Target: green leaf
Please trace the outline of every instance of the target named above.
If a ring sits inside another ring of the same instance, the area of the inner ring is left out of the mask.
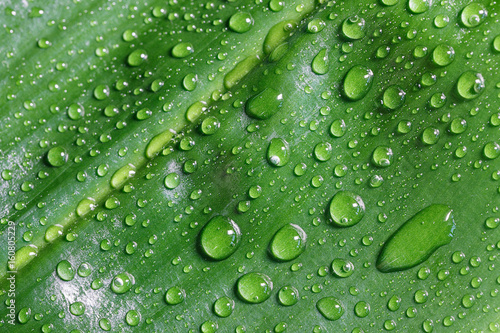
[[[349,3],[329,1],[241,1],[124,3],[98,1],[51,4],[28,2],[0,4],[5,34],[0,50],[3,60],[0,151],[2,209],[0,253],[1,326],[11,332],[49,331],[212,332],[338,332],[416,332],[495,331],[500,329],[497,258],[500,245],[500,107],[498,91],[500,41],[499,6],[493,2],[366,1]]]

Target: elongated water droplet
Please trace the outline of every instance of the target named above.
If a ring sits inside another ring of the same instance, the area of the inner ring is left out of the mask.
[[[326,297],[321,299],[317,302],[316,306],[319,312],[327,319],[333,321],[337,320],[341,318],[344,312],[344,308],[342,303],[337,298],[333,297]]]
[[[203,255],[213,260],[222,260],[227,258],[236,251],[239,245],[241,237],[241,232],[239,226],[232,220],[223,216],[215,216],[207,223],[200,233],[199,240],[199,249]]]
[[[367,67],[359,65],[356,65],[350,69],[344,78],[343,83],[343,94],[349,99],[354,101],[359,100],[365,96],[369,91],[371,87],[373,80],[374,75],[371,69]]]
[[[295,259],[305,250],[306,244],[306,240],[307,236],[303,229],[297,225],[293,224],[287,224],[277,231],[270,243],[269,247],[269,251],[273,258],[280,261],[289,261]]]
[[[245,111],[248,116],[255,119],[262,120],[267,119],[273,116],[282,107],[283,99],[283,94],[280,93],[273,88],[267,88],[262,91],[256,95],[247,100]]]
[[[351,192],[347,191],[340,191],[333,197],[330,203],[329,210],[329,215],[334,225],[340,227],[349,227],[354,225],[358,223],[363,217],[365,213],[365,206],[363,201],[361,197]]]
[[[145,50],[141,49],[137,49],[130,53],[127,59],[127,64],[128,62],[129,66],[135,67],[139,66],[144,63],[147,59],[148,55]]]
[[[327,51],[326,49],[322,49],[314,58],[312,62],[311,69],[312,67],[313,72],[319,75],[322,75],[328,72],[328,60]]]
[[[391,272],[405,270],[413,267],[427,260],[438,248],[451,242],[455,226],[452,211],[448,206],[436,204],[427,207],[420,211],[407,221],[388,239],[383,247],[377,260],[377,268],[382,272]]]
[[[287,142],[280,138],[273,138],[270,143],[267,150],[267,158],[270,164],[277,167],[281,167],[287,164],[290,158],[290,150]]]
[[[238,296],[244,301],[255,304],[263,302],[269,298],[273,289],[273,283],[267,275],[260,273],[255,272],[251,272],[242,276],[238,279],[236,287]]]
[[[177,44],[173,47],[171,52],[173,57],[178,58],[183,58],[188,56],[194,53],[194,48],[192,44],[188,42],[182,42]]]
[[[293,32],[297,26],[297,22],[293,20],[286,20],[276,24],[272,27],[270,29],[264,41],[263,46],[263,50],[266,55],[270,54],[274,49],[285,41],[285,39],[292,35]]]

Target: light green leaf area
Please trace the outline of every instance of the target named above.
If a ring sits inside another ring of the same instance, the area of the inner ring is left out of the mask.
[[[494,332],[500,330],[500,252],[500,7],[495,1],[464,1],[376,0],[355,2],[299,0],[128,1],[68,1],[49,3],[37,0],[0,3],[2,26],[0,96],[0,329],[9,332],[399,332]]]

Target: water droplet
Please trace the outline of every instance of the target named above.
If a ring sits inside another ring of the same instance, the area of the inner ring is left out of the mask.
[[[405,97],[406,93],[402,88],[397,85],[393,85],[386,88],[384,92],[382,97],[381,104],[386,108],[391,110],[395,110],[399,108],[403,105],[405,101]]]
[[[145,62],[148,58],[148,55],[145,50],[141,49],[137,49],[130,53],[127,59],[127,64],[128,62],[129,66],[135,67],[139,66]]]
[[[344,312],[344,308],[342,303],[337,298],[333,297],[326,297],[319,300],[316,304],[316,306],[320,313],[327,319],[333,321],[340,319]]]
[[[395,295],[393,295],[389,300],[387,304],[388,309],[393,312],[398,310],[400,308],[401,304],[401,299],[399,296]]]
[[[44,238],[46,242],[51,243],[55,240],[62,236],[63,232],[63,226],[59,224],[55,224],[48,227],[46,231],[45,230]]]
[[[500,144],[496,143],[498,142],[490,142],[486,143],[483,149],[483,154],[485,158],[492,160],[498,158],[500,155]]]
[[[328,161],[333,155],[333,148],[330,143],[326,142],[322,142],[322,143],[317,144],[314,149],[314,155],[317,160],[323,162]]]
[[[75,274],[75,272],[70,262],[66,260],[61,260],[58,264],[56,268],[56,272],[59,277],[60,278],[65,281],[70,281],[74,278]]]
[[[407,221],[386,241],[384,246],[381,251],[377,260],[377,268],[382,272],[391,272],[405,270],[413,267],[427,260],[438,248],[451,242],[455,228],[455,222],[450,208],[444,205],[435,204],[427,207],[420,211]]]
[[[78,316],[80,316],[84,314],[85,310],[85,305],[81,302],[75,302],[70,305],[70,311],[73,315]]]
[[[261,303],[268,299],[270,296],[273,288],[273,284],[270,278],[266,275],[261,273],[252,272],[242,276],[238,279],[236,287],[238,295],[242,300],[247,302],[256,304]]]
[[[485,221],[485,226],[489,229],[496,229],[500,224],[500,218],[496,217],[488,217]]]
[[[374,164],[375,165],[379,167],[387,167],[391,165],[393,158],[393,152],[391,148],[386,146],[379,146],[377,147],[376,147],[372,154],[372,160]]]
[[[358,40],[364,37],[366,33],[366,23],[364,19],[356,15],[354,15],[345,19],[342,23],[341,28],[342,33],[344,37],[350,40]]]
[[[84,107],[81,105],[76,103],[72,103],[68,108],[67,113],[69,118],[73,120],[78,120],[82,118],[85,114]]]
[[[193,73],[190,73],[186,75],[183,80],[183,87],[188,91],[193,91],[196,87],[197,85],[198,77],[197,75]]]
[[[306,244],[306,240],[307,236],[303,229],[297,225],[293,224],[287,224],[277,231],[270,242],[269,249],[270,254],[278,261],[289,261],[295,259],[305,250]]]
[[[426,12],[429,8],[431,4],[431,1],[429,0],[409,0],[408,5],[409,10],[413,13],[416,14],[418,14]]]
[[[446,104],[447,98],[445,94],[443,93],[434,93],[431,97],[429,103],[432,108],[437,109],[442,107]]]
[[[460,117],[456,117],[458,118],[453,119],[450,124],[450,132],[454,134],[460,134],[464,132],[467,128],[467,124],[466,120]]]
[[[374,75],[371,69],[367,67],[359,65],[356,65],[350,69],[344,78],[343,83],[343,94],[349,99],[354,101],[362,99],[369,91],[371,87],[373,81]]]
[[[261,196],[262,194],[262,188],[258,185],[254,185],[250,187],[248,191],[248,194],[251,199],[255,199]]]
[[[471,28],[475,27],[481,24],[487,18],[488,12],[482,3],[471,3],[466,6],[462,11],[460,16],[462,24],[466,27]]]
[[[485,82],[482,74],[471,71],[465,71],[459,78],[457,82],[457,91],[459,95],[463,98],[467,100],[471,100],[477,97],[484,91],[485,87]]]
[[[329,68],[328,64],[328,60],[327,49],[321,49],[313,59],[311,66],[313,72],[319,75],[322,75],[327,73]]]
[[[247,101],[245,111],[248,116],[255,119],[262,120],[267,119],[273,116],[281,108],[283,101],[283,94],[280,93],[273,88],[267,88],[262,91],[256,95],[252,97]]]
[[[216,300],[213,307],[215,314],[220,317],[224,318],[230,316],[234,310],[235,304],[234,300],[226,296],[223,296]]]
[[[428,319],[426,319],[422,324],[422,328],[424,331],[424,332],[428,333],[432,332],[434,328],[434,324],[432,320]]]
[[[391,331],[395,329],[397,325],[397,324],[395,320],[389,320],[389,319],[384,322],[384,329],[388,330],[386,331]]]
[[[333,121],[330,127],[330,133],[335,137],[341,137],[346,134],[347,129],[347,125],[346,125],[344,120],[342,119],[338,119]]]
[[[128,311],[125,317],[125,319],[128,325],[131,326],[137,326],[140,322],[141,317],[139,312],[135,310],[131,310],[129,311]]]
[[[135,280],[133,275],[127,272],[123,273],[121,273],[114,277],[111,283],[111,289],[114,293],[118,294],[122,294],[130,290],[133,285],[135,284]]]
[[[278,299],[280,303],[281,304],[285,306],[291,306],[297,303],[299,299],[299,295],[298,291],[295,287],[288,285],[290,286],[285,286],[280,289],[278,293]]]
[[[428,300],[428,296],[429,296],[427,291],[425,290],[417,290],[414,295],[414,299],[416,303],[420,304],[424,303]]]
[[[285,20],[276,24],[270,28],[264,40],[263,47],[264,54],[268,55],[269,54],[285,41],[288,37],[292,35],[293,31],[297,28],[297,22],[293,20]]]
[[[165,295],[165,300],[167,304],[172,305],[176,305],[181,303],[184,301],[186,294],[185,295],[185,290],[177,286],[175,286],[168,289]]]
[[[440,133],[439,129],[432,127],[427,127],[422,133],[422,142],[425,144],[429,145],[433,145],[437,143],[440,137]]]
[[[444,67],[452,63],[455,57],[455,53],[454,48],[450,46],[445,44],[440,44],[433,50],[432,55],[432,59],[433,63],[437,65],[437,66]]]
[[[81,264],[80,265],[77,271],[78,275],[82,277],[86,277],[90,275],[92,271],[92,268],[90,264],[85,262]]]
[[[26,324],[31,318],[31,308],[27,307],[23,307],[25,308],[20,309],[18,313],[17,320],[18,318],[19,323],[24,324]],[[15,310],[15,307],[14,308]]]
[[[180,177],[177,173],[173,172],[171,173],[169,173],[165,178],[164,183],[166,188],[171,189],[175,189],[180,183]]]
[[[213,260],[222,260],[227,258],[236,251],[239,245],[241,237],[241,232],[239,226],[232,220],[223,216],[215,216],[207,223],[200,233],[199,240],[199,249],[202,253],[204,255]]]
[[[363,301],[361,301],[356,304],[354,310],[357,317],[363,318],[367,316],[370,312],[370,305],[367,303]]]
[[[230,17],[229,24],[229,28],[234,31],[239,33],[243,33],[249,31],[253,25],[254,24],[254,20],[250,13],[246,12],[237,12]]]
[[[317,33],[323,30],[326,26],[326,25],[325,21],[319,18],[315,18],[308,23],[307,30],[310,33]]]
[[[337,258],[333,260],[331,265],[332,269],[332,273],[337,277],[342,278],[346,278],[350,276],[354,273],[354,267],[353,263],[347,260],[339,258]]]
[[[438,14],[434,19],[434,26],[437,28],[443,28],[447,26],[450,20],[448,16],[442,14]]]
[[[98,100],[103,100],[107,98],[109,96],[110,92],[110,88],[106,85],[98,85],[94,90],[93,95],[94,93],[94,97]]]
[[[335,226],[342,227],[349,227],[354,225],[358,223],[363,217],[365,213],[365,206],[363,201],[361,197],[351,192],[347,191],[340,191],[335,194],[330,203],[329,210],[329,215]]]
[[[194,53],[194,48],[192,44],[188,42],[182,42],[177,44],[173,47],[171,52],[173,57],[178,58],[183,58],[188,56]]]
[[[287,142],[280,138],[273,138],[270,143],[267,150],[267,156],[268,162],[272,165],[276,167],[281,167],[287,164],[290,158],[290,150]]]

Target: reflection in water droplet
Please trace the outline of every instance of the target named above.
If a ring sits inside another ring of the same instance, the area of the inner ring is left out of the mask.
[[[344,312],[344,308],[342,303],[337,298],[333,297],[326,297],[321,299],[317,302],[316,306],[320,313],[327,319],[333,321],[337,320],[341,318]]]
[[[270,296],[273,288],[273,284],[271,280],[267,275],[260,273],[253,272],[244,275],[238,279],[236,287],[238,295],[242,300],[247,302],[256,304],[261,303],[268,299]]]
[[[365,206],[363,201],[361,197],[351,192],[347,191],[340,191],[333,197],[330,203],[329,209],[329,213],[330,217],[334,224],[339,227],[349,227],[354,225],[358,223],[363,217],[365,213]]]
[[[267,150],[267,159],[270,164],[276,167],[281,167],[287,164],[290,158],[290,150],[287,142],[280,138],[273,138],[270,143]]]
[[[460,18],[461,18],[461,22],[465,27],[472,28],[477,26],[481,24],[487,18],[488,12],[484,6],[484,5],[480,3],[475,2],[469,4],[462,10]]]
[[[232,220],[223,216],[215,216],[207,223],[200,233],[199,238],[199,249],[202,253],[204,255],[213,260],[222,260],[227,258],[236,251],[239,245],[241,237],[241,232],[239,226]]]
[[[273,258],[280,261],[289,261],[295,259],[305,250],[306,244],[306,240],[307,236],[303,229],[297,225],[293,224],[287,224],[277,231],[270,243],[269,247],[269,251]]]
[[[349,99],[354,101],[362,99],[369,91],[373,82],[374,73],[368,67],[357,65],[350,69],[344,78],[343,83],[343,94]]]

